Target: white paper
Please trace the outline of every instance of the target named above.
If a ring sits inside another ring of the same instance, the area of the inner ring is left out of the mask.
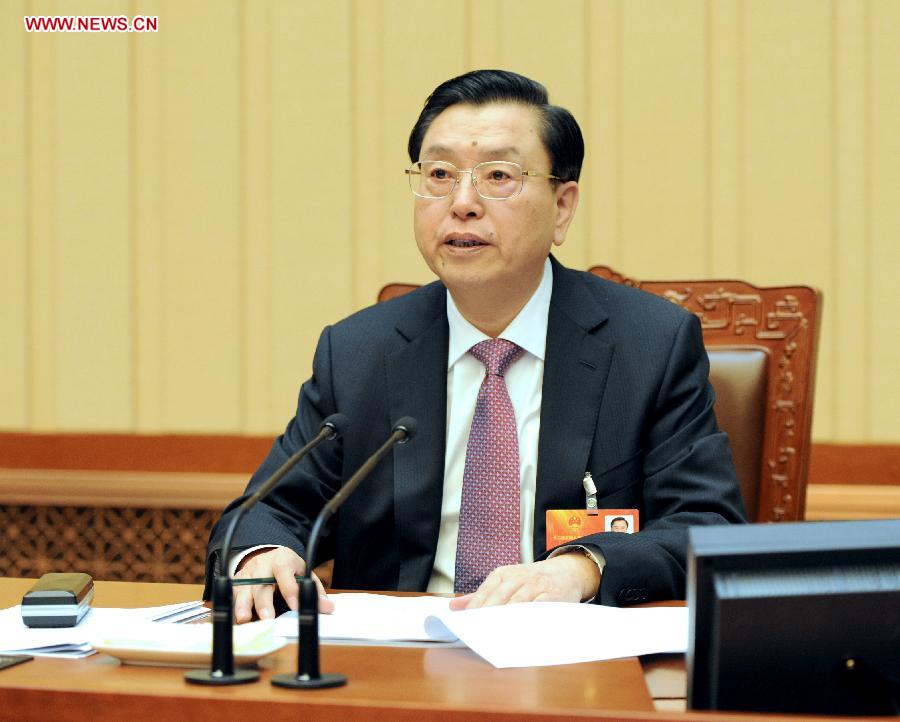
[[[589,604],[553,602],[534,602],[451,612],[448,599],[440,597],[399,597],[365,594],[335,594],[330,596],[335,605],[334,614],[319,614],[319,635],[322,640],[353,640],[373,642],[402,641],[446,642],[458,639],[494,666],[502,668],[556,665],[668,652],[678,653],[687,651],[688,613],[684,607],[636,608],[618,608]],[[289,613],[276,620],[276,633],[289,638],[297,637],[297,614]]]
[[[177,604],[135,609],[105,608],[91,608],[76,626],[60,628],[32,628],[25,625],[22,620],[20,604],[0,611],[0,652],[11,653],[25,653],[37,656],[79,657],[91,654],[90,640],[99,636],[126,633],[136,625],[152,622],[158,618],[171,619],[181,619],[195,615],[200,602],[194,602],[189,605]]]
[[[688,635],[688,613],[686,608],[672,607],[630,609],[587,604],[552,602],[533,602],[439,614],[426,620],[426,631],[432,634],[452,633],[479,655],[498,668],[554,665],[603,660],[657,653],[686,651]]]
[[[206,607],[202,601],[193,601],[190,602],[168,605],[162,607],[146,608],[144,610],[153,616],[150,616],[151,621],[156,622],[170,624],[179,624],[196,621],[208,617],[211,613],[210,609]]]
[[[212,648],[213,632],[213,624],[202,624],[179,626],[144,621],[131,624],[127,628],[116,629],[108,628],[101,633],[93,636],[91,640],[96,647],[117,647],[162,652],[189,652],[210,654]],[[249,654],[260,648],[267,648],[275,637],[273,620],[261,620],[233,627],[233,649],[235,654]]]
[[[449,612],[449,598],[428,596],[404,597],[359,593],[329,594],[336,607],[332,614],[319,614],[319,637],[323,640],[353,640],[379,642],[400,641],[443,642],[456,640],[456,636],[445,629],[429,635],[424,626],[429,615]],[[288,638],[297,638],[298,632],[297,613],[291,612],[280,616],[276,621],[276,634]]]

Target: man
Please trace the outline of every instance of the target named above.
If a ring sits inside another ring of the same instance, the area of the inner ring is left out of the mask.
[[[618,516],[613,519],[610,524],[610,531],[614,532],[623,533],[628,533],[628,521],[624,517]]]
[[[562,267],[548,254],[563,243],[578,204],[583,145],[580,129],[567,110],[548,104],[545,88],[532,80],[506,71],[475,71],[443,83],[431,94],[410,136],[408,177],[415,197],[414,228],[419,251],[440,281],[354,315],[324,330],[314,358],[312,378],[302,386],[296,415],[248,485],[248,494],[315,433],[325,416],[340,411],[352,420],[341,442],[321,445],[245,518],[234,539],[236,577],[273,576],[289,607],[297,609],[297,586],[293,577],[304,569],[305,540],[320,508],[389,434],[393,422],[406,415],[419,419],[419,433],[413,442],[396,448],[332,519],[315,563],[334,558],[334,588],[467,592],[452,604],[460,608],[533,600],[589,601],[618,604],[684,596],[687,526],[742,521],[742,505],[726,436],[717,427],[698,319],[662,299]],[[589,470],[596,483],[598,508],[634,509],[642,517],[640,534],[594,533],[548,553],[545,538],[546,510],[586,508],[582,479]],[[273,586],[236,587],[235,616],[240,621],[273,615]],[[217,555],[235,501],[211,534],[206,580],[225,563]],[[334,608],[322,591],[321,610]]]

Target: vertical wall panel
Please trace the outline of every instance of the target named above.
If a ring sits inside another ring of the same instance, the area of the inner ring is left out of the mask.
[[[503,44],[504,37],[501,31],[503,19],[500,3],[496,0],[485,2],[481,0],[466,0],[466,30],[464,40],[468,69],[494,69],[502,67],[504,52]]]
[[[831,236],[831,68],[831,14],[828,4],[811,0],[796,3],[766,2],[744,3],[745,48],[744,65],[745,166],[747,242],[745,274],[765,283],[794,282],[800,268],[810,282],[821,285],[830,279],[829,240]]]
[[[23,2],[0,3],[0,65],[4,70],[0,77],[0,98],[5,110],[0,115],[0,228],[0,267],[3,271],[3,281],[0,285],[0,428],[21,428],[27,426],[29,414],[28,347],[29,318],[28,289],[27,200],[26,194],[28,171],[26,109],[20,101],[26,95],[26,35],[21,28],[26,6]]]
[[[831,409],[820,403],[821,415],[833,417],[832,435],[849,440],[861,440],[866,436],[869,373],[858,373],[867,366],[866,339],[872,329],[869,292],[866,276],[871,251],[866,196],[869,169],[866,148],[866,107],[870,100],[867,74],[868,12],[867,3],[854,0],[839,0],[835,3],[834,68],[835,135],[834,140],[835,165],[833,173],[835,213],[835,253],[832,279],[825,307],[827,315],[834,319],[830,348],[822,348],[821,357],[833,357],[835,387],[831,396]]]
[[[216,4],[214,13],[209,6],[169,1],[161,6],[161,91],[162,127],[161,162],[162,278],[162,380],[160,386],[163,426],[175,430],[237,431],[240,424],[241,316],[238,291],[240,282],[241,129],[239,100],[240,54],[240,27],[237,3]]]
[[[57,198],[56,160],[58,152],[56,131],[57,95],[57,59],[58,37],[50,34],[30,34],[26,39],[28,72],[26,94],[21,102],[25,104],[28,132],[28,217],[30,266],[29,291],[30,326],[29,330],[30,390],[30,420],[33,430],[53,430],[58,428],[57,401],[57,366],[68,362],[59,355],[56,312],[58,307],[56,273]],[[54,14],[58,12],[54,2],[34,2],[27,7],[30,14]]]
[[[741,146],[743,122],[741,61],[743,45],[740,0],[707,0],[708,50],[707,62],[709,144],[708,153],[709,166],[708,199],[709,212],[708,225],[709,240],[707,271],[711,277],[736,278],[742,275],[742,262],[745,252],[743,235],[742,190],[743,151]]]
[[[353,258],[354,286],[353,305],[358,308],[366,306],[388,276],[382,253],[382,230],[384,222],[384,187],[390,182],[391,174],[387,166],[383,144],[384,108],[383,78],[384,74],[384,20],[382,4],[369,0],[353,0],[351,21],[353,51],[351,112],[353,120],[352,164],[350,168],[352,182],[351,209],[353,216]],[[407,41],[417,50],[414,36]],[[405,237],[397,240],[402,244],[409,240]],[[391,280],[400,280],[399,274]]]
[[[310,375],[312,354],[323,325],[334,322],[352,311],[353,240],[351,236],[353,166],[351,68],[353,64],[349,2],[309,3],[278,2],[274,7],[273,17],[272,218],[272,351],[269,369],[273,376],[270,401],[270,423],[279,429],[294,410],[299,383]]]
[[[651,278],[697,275],[700,270],[705,276],[707,211],[706,5],[698,0],[680,3],[678,12],[671,12],[671,4],[657,0],[636,0],[623,3],[622,130],[623,266],[635,275]]]
[[[242,262],[243,276],[242,300],[244,344],[242,350],[243,400],[242,429],[249,432],[266,431],[270,426],[273,377],[269,371],[276,348],[271,328],[274,309],[272,242],[273,200],[272,174],[273,158],[273,34],[275,16],[283,21],[282,15],[274,10],[271,2],[257,3],[252,11],[247,2],[241,4],[242,43],[241,48],[241,109],[243,122],[242,177],[243,214],[242,218],[243,254]]]
[[[871,100],[869,121],[870,142],[868,148],[868,161],[871,165],[870,199],[872,251],[869,282],[871,286],[872,302],[868,309],[873,321],[867,347],[870,363],[870,438],[879,441],[895,441],[900,438],[900,295],[900,140],[900,41],[900,4],[893,0],[872,0],[869,27],[871,35],[871,55],[869,61]]]
[[[159,34],[136,34],[131,37],[133,86],[132,97],[134,175],[132,179],[134,252],[133,285],[134,364],[132,371],[134,407],[133,412],[135,430],[147,433],[165,430],[163,422],[163,375],[162,204],[163,196],[162,159],[162,41]],[[160,16],[159,0],[140,3],[143,14]],[[168,18],[163,18],[161,32],[168,32]]]
[[[762,284],[794,283],[800,280],[828,291],[832,277],[834,200],[833,195],[832,11],[829,5],[812,0],[794,3],[760,2],[744,4],[746,39],[744,73],[746,246],[744,276]],[[819,411],[813,419],[816,435],[831,436],[834,359],[825,352],[819,355],[816,401]],[[821,325],[820,348],[829,349],[834,331],[834,315],[826,312]]]
[[[587,119],[581,123],[586,145],[582,199],[588,211],[581,220],[586,226],[587,267],[601,263],[623,270],[621,227],[621,0],[598,0],[587,4],[587,55],[588,73],[587,82],[588,104]]]
[[[59,429],[114,430],[132,423],[131,267],[131,127],[129,38],[123,33],[68,33],[56,38],[56,109],[54,119],[58,150],[53,159],[56,179],[55,276],[57,354],[66,361],[57,366],[56,424]],[[119,2],[94,2],[85,4],[80,11],[95,15],[114,15],[122,11]]]

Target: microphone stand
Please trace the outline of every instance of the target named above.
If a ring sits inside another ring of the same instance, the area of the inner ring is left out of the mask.
[[[344,414],[333,414],[324,421],[317,436],[289,458],[269,479],[242,503],[227,527],[220,556],[220,566],[224,564],[224,570],[215,573],[212,586],[212,612],[213,638],[210,670],[193,670],[185,673],[185,680],[191,683],[207,685],[233,685],[256,681],[260,675],[259,670],[247,669],[235,669],[233,647],[233,591],[228,570],[232,541],[235,531],[244,514],[269,492],[307,453],[324,441],[338,438],[348,423]]]
[[[314,523],[307,546],[305,573],[299,583],[298,642],[298,670],[296,674],[288,673],[272,676],[271,683],[275,686],[290,688],[309,689],[335,687],[346,684],[347,676],[340,674],[321,674],[319,665],[320,647],[318,632],[318,591],[312,576],[316,549],[323,526],[390,450],[395,444],[408,442],[416,434],[417,422],[412,417],[404,417],[396,423],[389,438],[357,471],[323,508]]]

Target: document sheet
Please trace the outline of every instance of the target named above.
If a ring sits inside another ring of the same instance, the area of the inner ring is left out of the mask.
[[[683,652],[687,650],[688,610],[682,607],[638,608],[615,608],[590,604],[535,602],[459,611],[449,610],[449,599],[440,597],[399,597],[365,594],[332,594],[335,612],[319,615],[319,634],[323,642],[355,640],[362,642],[419,642],[444,643],[459,640],[497,668],[564,664],[667,652]],[[276,633],[291,638],[297,637],[297,615],[289,612],[276,620]]]
[[[145,624],[176,624],[191,621],[209,614],[200,601],[138,609],[102,608],[91,608],[77,626],[62,628],[30,628],[23,624],[20,605],[0,610],[0,652],[29,654],[36,656],[50,656],[60,658],[80,658],[95,653],[90,641],[98,636],[134,633],[135,628]]]

